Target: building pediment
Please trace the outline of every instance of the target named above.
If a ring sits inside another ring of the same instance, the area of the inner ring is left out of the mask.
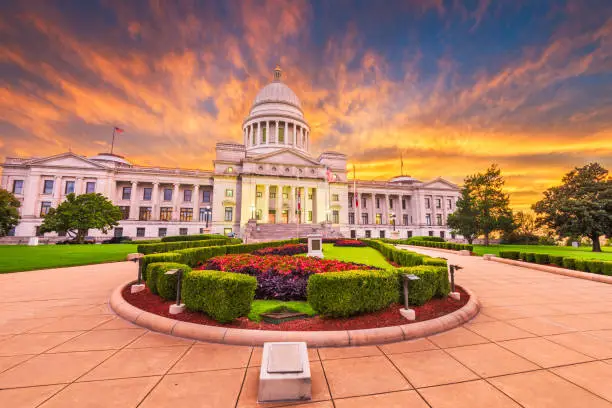
[[[247,158],[247,161],[258,163],[266,163],[281,164],[295,166],[320,166],[321,163],[304,154],[289,148],[285,148],[274,152],[254,156]]]
[[[459,188],[457,185],[440,177],[437,178],[433,180],[422,184],[422,188],[430,189],[453,190],[458,190]]]
[[[35,159],[23,164],[28,166],[55,167],[72,168],[95,169],[102,169],[107,170],[108,168],[102,165],[70,152],[53,156]]]

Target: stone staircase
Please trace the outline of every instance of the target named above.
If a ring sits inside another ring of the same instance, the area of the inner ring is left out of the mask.
[[[298,232],[297,223],[277,224],[265,224],[267,223],[255,224],[251,220],[247,226],[246,233],[248,237],[248,242],[258,242],[282,240],[296,238]],[[322,234],[324,238],[341,238],[342,236],[339,231],[326,224],[299,224],[299,238],[306,238],[309,234],[318,233]]]

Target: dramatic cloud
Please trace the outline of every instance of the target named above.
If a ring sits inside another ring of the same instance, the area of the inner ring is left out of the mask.
[[[0,7],[0,156],[49,155],[70,149],[88,156],[107,149],[113,125],[125,128],[117,143],[117,150],[137,163],[210,169],[217,140],[242,141],[241,125],[258,90],[270,80],[272,67],[279,62],[284,70],[286,83],[298,94],[313,130],[313,154],[328,150],[343,151],[356,166],[360,178],[384,179],[399,174],[401,154],[406,172],[422,180],[442,176],[456,182],[494,162],[502,166],[515,208],[526,208],[572,167],[597,160],[612,170],[612,4],[608,1],[469,1],[422,1],[384,2],[383,8],[367,2],[335,1],[139,1],[129,2],[109,0],[98,2],[5,2]]]

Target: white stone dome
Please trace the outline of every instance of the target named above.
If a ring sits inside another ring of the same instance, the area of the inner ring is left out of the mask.
[[[286,103],[301,109],[301,104],[299,99],[295,93],[286,85],[278,80],[270,83],[260,90],[253,103],[253,107],[265,103]]]

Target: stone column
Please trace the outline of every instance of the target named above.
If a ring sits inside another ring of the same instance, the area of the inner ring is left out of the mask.
[[[289,214],[288,212],[289,223],[295,223],[296,221],[296,213],[295,215],[296,207],[296,189],[295,185],[290,187],[289,198]]]
[[[276,223],[282,223],[282,207],[283,209],[282,202],[283,186],[281,185],[277,185],[276,204]]]
[[[278,144],[279,142],[279,122],[277,119],[275,122],[275,144]]]
[[[179,220],[179,191],[180,183],[174,183],[173,199],[172,201],[173,211],[172,220],[175,221]]]
[[[261,144],[261,122],[257,122],[257,131],[256,144]]]
[[[193,188],[192,199],[193,216],[192,221],[196,221],[199,220],[199,214],[200,196],[200,192],[199,188],[200,186],[198,184],[194,184]]]
[[[293,122],[293,129],[292,144],[294,148],[297,147],[297,123],[295,122]]]
[[[262,213],[262,218],[261,222],[266,223],[270,222],[269,221],[269,197],[270,191],[269,186],[268,184],[264,184],[263,201],[262,199],[263,204]]]
[[[130,206],[129,219],[134,220],[138,219],[137,198],[137,187],[138,183],[132,180],[131,185]]]
[[[154,220],[159,220],[159,215],[160,217],[159,210],[160,212],[159,199],[159,185],[158,181],[153,183],[152,196],[152,215],[151,219]]]
[[[397,215],[396,220],[399,222],[396,222],[396,225],[403,225],[403,211],[402,202],[403,198],[401,194],[399,194],[398,197],[399,202],[398,205],[397,212],[396,210]]]
[[[83,178],[81,177],[76,177],[74,192],[76,196],[77,195],[83,194]]]
[[[357,225],[361,224],[361,206],[360,193],[356,192],[358,193],[353,195],[353,203],[355,218],[355,225]],[[358,204],[356,207],[355,204],[355,200]]]
[[[60,201],[62,186],[62,180],[61,176],[56,176],[54,180],[54,187],[52,196],[56,206],[57,205],[58,205]]]

